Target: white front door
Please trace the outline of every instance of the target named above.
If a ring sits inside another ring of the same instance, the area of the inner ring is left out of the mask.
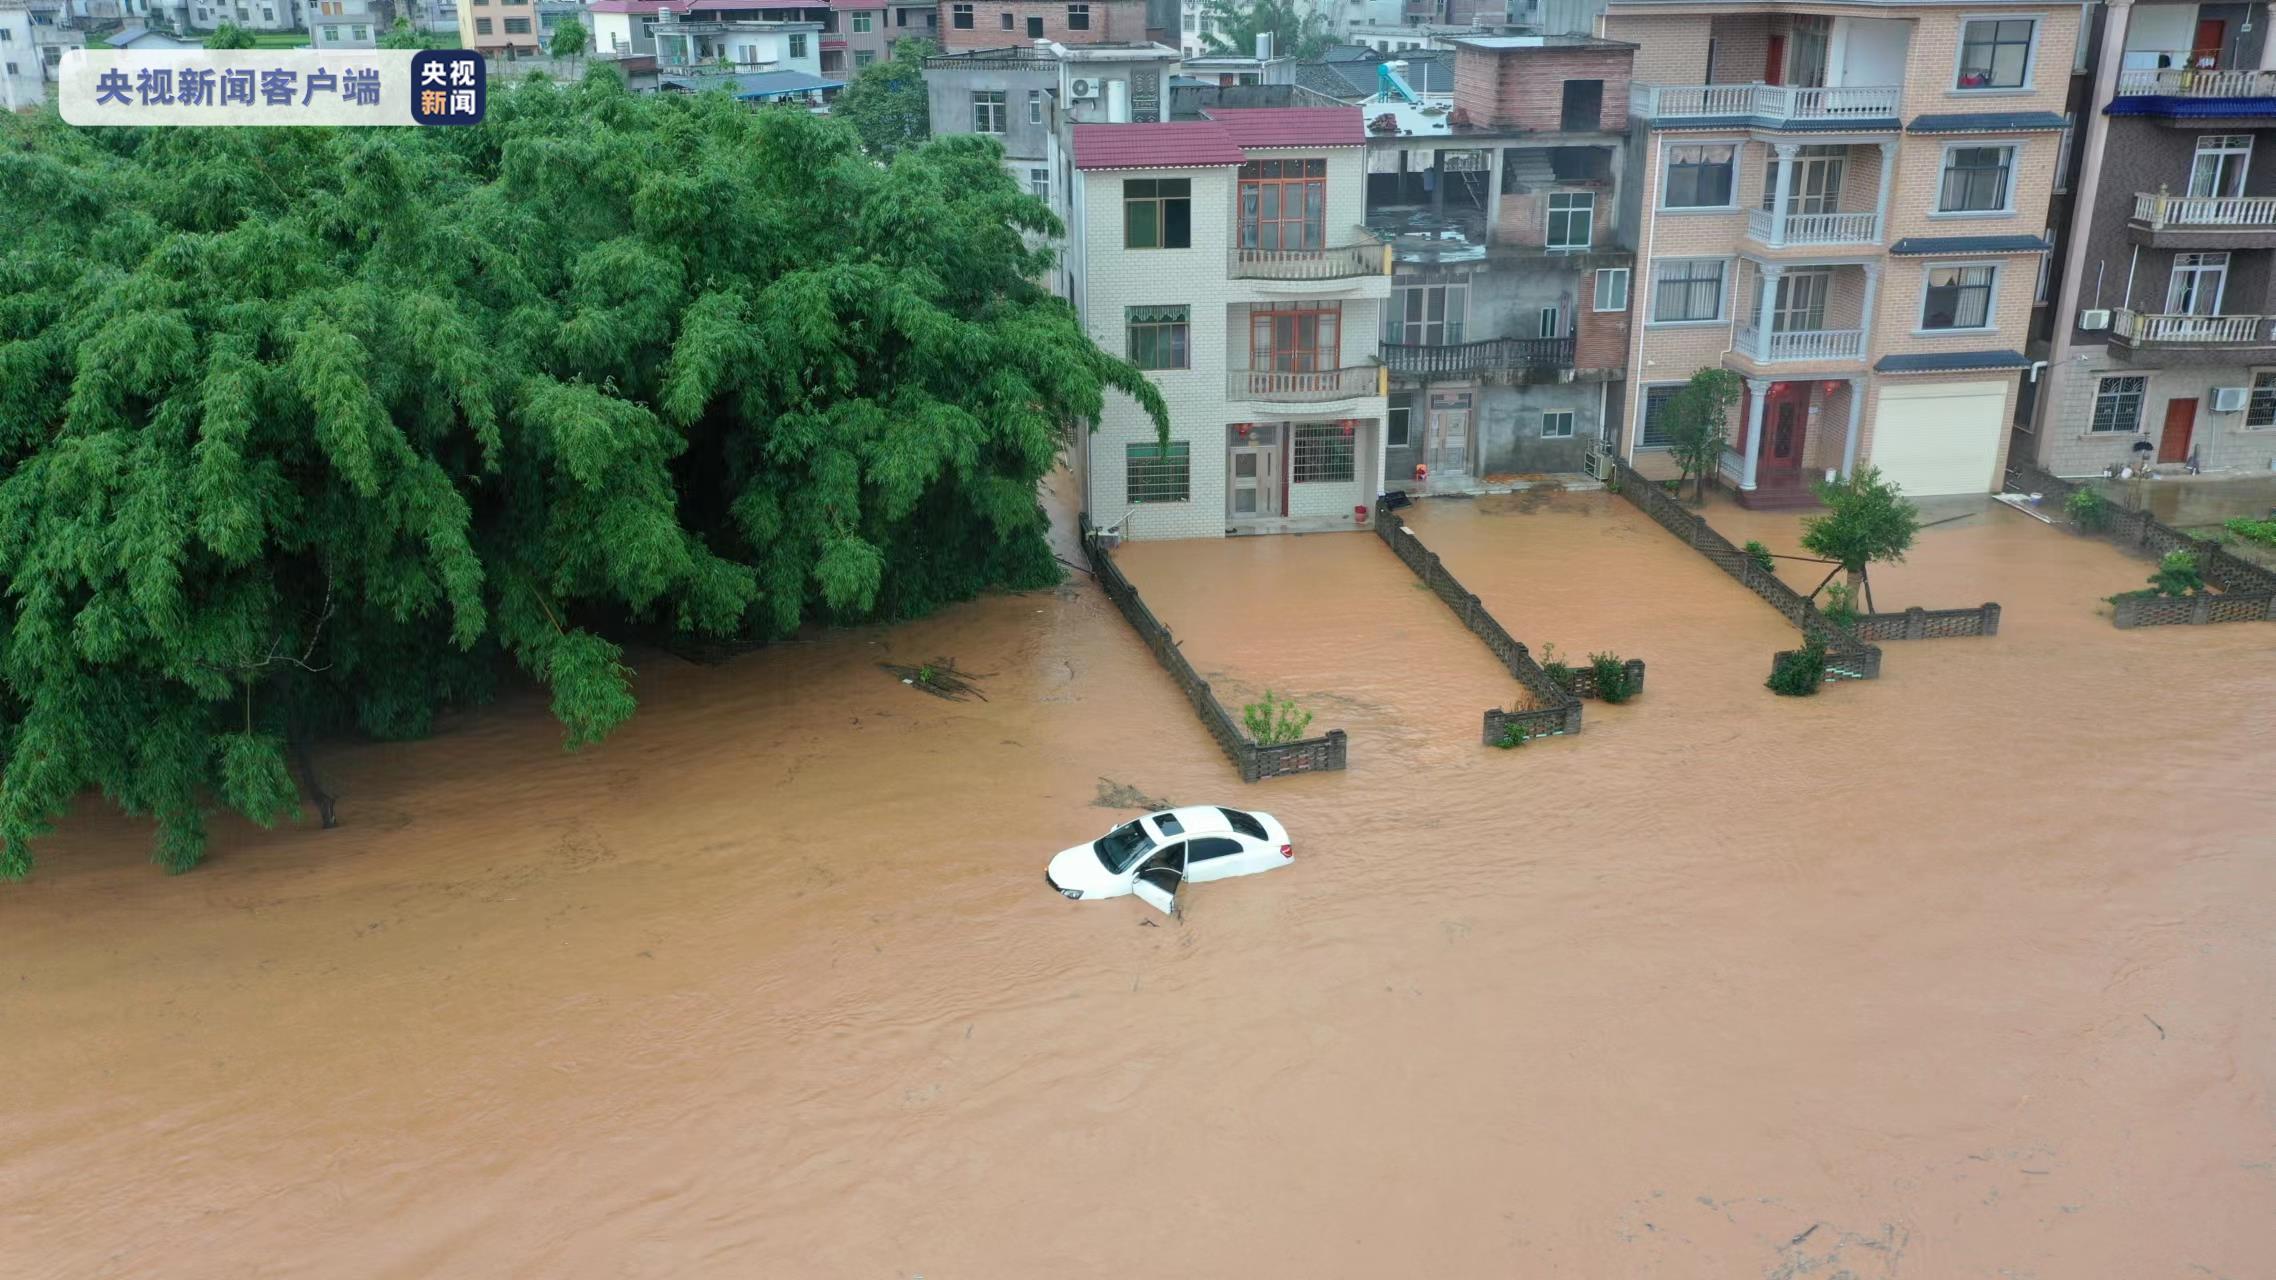
[[[1231,448],[1229,458],[1228,514],[1234,519],[1258,519],[1278,516],[1280,512],[1277,497],[1277,448],[1273,446],[1236,446]]]
[[[1467,430],[1469,411],[1465,409],[1434,409],[1429,414],[1426,456],[1427,464],[1433,474],[1465,473],[1468,468]]]

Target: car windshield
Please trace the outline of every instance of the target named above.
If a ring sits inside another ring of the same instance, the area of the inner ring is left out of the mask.
[[[1103,866],[1111,872],[1118,874],[1125,872],[1138,858],[1154,847],[1155,841],[1139,822],[1134,821],[1118,828],[1094,843],[1093,847]]]
[[[1246,812],[1222,807],[1219,812],[1225,817],[1232,828],[1257,840],[1264,840],[1268,837],[1265,829],[1253,816]]]

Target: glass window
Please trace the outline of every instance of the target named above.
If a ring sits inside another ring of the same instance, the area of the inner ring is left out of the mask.
[[[1015,15],[1007,10],[1000,14],[1000,25],[1003,30],[1013,30],[1015,26]]]
[[[1960,89],[2018,89],[2026,87],[2035,25],[2032,19],[1980,19],[1966,22],[1963,31],[1956,87]]]
[[[2276,372],[2261,372],[2254,375],[2245,423],[2247,428],[2276,427]]]
[[[2138,431],[2142,405],[2146,392],[2146,376],[2117,376],[2100,379],[2090,427],[2091,432],[2130,433]]]
[[[1190,248],[1190,179],[1130,179],[1124,182],[1126,249]]]
[[[872,31],[873,15],[866,13],[853,13],[851,17],[851,31],[857,33],[867,33]]]
[[[1086,3],[1076,3],[1067,5],[1067,28],[1072,31],[1088,30],[1090,26],[1090,5]]]
[[[874,51],[866,50],[854,51],[853,64],[857,69],[869,66],[875,61],[876,55]]]
[[[1409,434],[1411,414],[1411,405],[1393,405],[1388,407],[1387,415],[1386,446],[1392,448],[1406,448],[1410,442]]]
[[[1545,438],[1564,439],[1571,438],[1574,434],[1575,414],[1571,411],[1545,411],[1542,416],[1542,426],[1541,435]]]
[[[1324,247],[1325,159],[1252,161],[1242,165],[1239,172],[1240,248],[1270,251],[1317,251]]]
[[[1202,837],[1189,842],[1187,858],[1188,864],[1219,857],[1234,855],[1242,852],[1242,846],[1235,840],[1218,837]]]
[[[1725,261],[1718,259],[1665,261],[1658,268],[1652,318],[1656,322],[1714,321],[1722,318],[1721,305],[1724,292]]]
[[[1153,836],[1144,829],[1142,822],[1133,821],[1117,828],[1092,845],[1103,866],[1112,872],[1119,873],[1127,869],[1143,854],[1154,847]]]
[[[2175,255],[2169,287],[2166,309],[2168,314],[2210,316],[2220,314],[2229,259],[2228,251],[2184,253]]]
[[[1007,126],[1005,92],[1000,90],[974,92],[972,96],[973,128],[975,133],[1000,135],[1006,132]]]
[[[1294,427],[1292,449],[1292,483],[1321,482],[1351,482],[1355,475],[1354,429],[1350,424],[1327,423],[1323,424],[1299,424]]]
[[[1643,399],[1642,417],[1643,423],[1639,439],[1640,448],[1665,448],[1670,444],[1668,425],[1665,412],[1667,404],[1684,390],[1685,384],[1671,383],[1646,387]]]
[[[1220,808],[1219,812],[1233,829],[1260,841],[1267,839],[1266,829],[1248,812],[1227,808]]]
[[[974,28],[974,5],[970,3],[952,3],[951,22],[952,28],[968,30]]]
[[[1973,329],[1989,327],[1995,274],[1993,265],[1958,267],[1931,267],[1928,272],[1921,328],[1926,330]]]
[[[1595,272],[1595,292],[1594,309],[1599,312],[1618,312],[1627,310],[1630,281],[1630,268],[1606,268]]]
[[[1027,95],[1027,119],[1030,124],[1041,124],[1043,120],[1043,92],[1038,89],[1030,89]]]
[[[1440,346],[1461,344],[1467,308],[1467,281],[1447,284],[1396,286],[1386,313],[1385,341],[1394,345]]]
[[[1126,307],[1129,360],[1139,368],[1148,370],[1183,369],[1190,367],[1189,338],[1189,308],[1185,306],[1168,307]]]
[[[2010,146],[1954,147],[1946,150],[1938,212],[2003,212],[2007,206],[2014,148]]]
[[[1734,144],[1669,146],[1666,177],[1661,202],[1662,208],[1722,208],[1731,206],[1736,149]]]
[[[1340,303],[1286,304],[1274,309],[1256,309],[1251,312],[1251,372],[1318,372],[1336,369],[1340,363]]]
[[[805,57],[807,52],[806,36],[801,33],[788,35],[788,56],[793,59],[800,59]]]
[[[1037,198],[1048,202],[1050,194],[1049,172],[1047,168],[1030,168],[1030,192]]]
[[[1045,35],[1045,26],[1044,19],[1039,16],[1032,16],[1027,18],[1026,23],[1027,36],[1031,39],[1042,39]]]
[[[477,18],[475,22],[477,34],[488,35],[493,33],[493,20],[488,18]]]
[[[1190,494],[1190,445],[1183,441],[1171,443],[1165,447],[1155,443],[1126,444],[1126,501],[1131,504],[1177,502],[1188,502]]]
[[[1545,246],[1552,249],[1588,249],[1592,242],[1594,196],[1590,193],[1551,193],[1547,199],[1547,225]]]
[[[2252,134],[2237,135],[2208,135],[2197,138],[2187,195],[2194,197],[2229,197],[2241,195],[2252,146]]]
[[[2052,190],[2057,194],[2068,193],[2070,189],[2074,132],[2076,120],[2075,113],[2065,112],[2065,123],[2060,139]]]

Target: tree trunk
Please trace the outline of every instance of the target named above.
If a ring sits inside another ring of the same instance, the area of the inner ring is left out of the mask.
[[[1845,567],[1847,584],[1850,594],[1850,607],[1860,614],[1870,612],[1870,606],[1864,595],[1865,572],[1863,567]]]
[[[315,768],[310,737],[305,733],[290,735],[293,758],[302,776],[303,783],[312,801],[318,808],[322,829],[333,829],[338,825],[335,812],[336,798],[323,788]]]

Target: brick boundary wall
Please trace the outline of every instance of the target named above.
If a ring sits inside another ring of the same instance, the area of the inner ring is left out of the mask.
[[[2197,556],[2201,575],[2221,594],[2163,598],[2123,597],[2113,603],[2112,623],[2121,630],[2147,626],[2204,625],[2245,621],[2276,621],[2276,572],[2236,556],[2215,540],[2198,540],[2154,519],[2149,512],[2121,509],[2107,528],[2095,532],[2077,524],[2061,509],[2071,494],[2087,486],[2060,478],[2028,463],[2010,460],[2005,473],[2005,491],[2052,498],[2063,526],[2083,536],[2098,536],[2131,553],[2157,559],[2174,550],[2189,550]]]
[[[1491,707],[1483,713],[1481,739],[1485,745],[1498,745],[1506,725],[1517,724],[1527,729],[1530,736],[1556,736],[1579,733],[1582,726],[1581,695],[1554,680],[1533,658],[1524,643],[1515,640],[1474,594],[1461,585],[1436,554],[1428,550],[1408,528],[1403,518],[1379,499],[1373,523],[1377,536],[1464,624],[1540,705],[1532,709],[1511,712]],[[1644,664],[1634,660],[1628,664],[1640,693]],[[1587,696],[1594,696],[1592,672]]]
[[[1188,698],[1201,722],[1236,766],[1244,782],[1347,768],[1347,736],[1342,729],[1331,730],[1324,735],[1272,746],[1255,743],[1215,697],[1208,682],[1200,678],[1178,646],[1168,628],[1159,621],[1118,567],[1085,518],[1081,519],[1081,542],[1095,580]]]

